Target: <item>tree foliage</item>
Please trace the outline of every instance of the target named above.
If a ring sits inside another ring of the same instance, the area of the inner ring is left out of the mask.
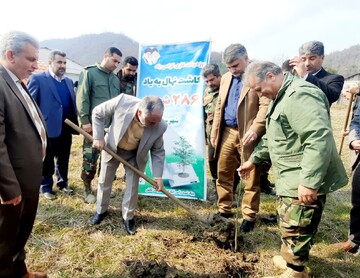
[[[180,136],[178,141],[173,142],[175,145],[173,155],[179,157],[180,159],[179,163],[182,167],[182,173],[184,173],[186,164],[187,165],[189,165],[193,163],[195,159],[194,156],[194,150],[191,144],[182,136]]]

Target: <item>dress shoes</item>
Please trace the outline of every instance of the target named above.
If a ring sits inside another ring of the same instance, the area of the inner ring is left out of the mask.
[[[246,220],[243,220],[240,228],[242,232],[247,233],[252,232],[254,228],[255,222],[250,221]]]
[[[284,258],[280,255],[275,255],[272,259],[275,266],[278,268],[285,270],[288,268],[287,265],[287,263]]]
[[[48,278],[47,274],[42,272],[27,272],[26,274],[21,277],[23,278]]]
[[[74,193],[73,189],[72,189],[68,187],[62,187],[64,188],[60,188],[60,191],[64,193],[65,194],[69,195],[73,195]]]
[[[288,268],[280,275],[275,276],[271,276],[263,277],[264,278],[309,278],[309,272],[308,274],[306,267],[303,271],[299,272],[294,270],[290,268]]]
[[[84,199],[85,203],[92,204],[96,203],[96,198],[94,194],[90,191],[91,192],[85,191],[84,195]]]
[[[96,213],[91,222],[93,225],[97,225],[101,223],[106,216],[108,215],[108,211],[104,211],[106,212],[100,214]]]
[[[277,216],[273,215],[269,215],[271,216],[266,216],[261,218],[261,222],[265,224],[266,225],[273,225],[277,224]]]
[[[223,217],[228,219],[234,216],[234,213],[230,212],[230,213],[217,212],[214,216],[216,217],[217,216]]]
[[[127,219],[129,220],[124,220],[124,225],[125,229],[129,235],[134,235],[136,233],[135,220],[133,219]]]
[[[335,243],[337,244],[332,244],[331,247],[332,247],[339,250],[347,252],[354,254],[360,254],[360,249],[358,244],[352,242],[352,241],[349,240],[345,242]]]
[[[280,269],[287,270],[289,267],[288,268],[287,263],[284,258],[280,255],[275,255],[272,259],[275,266]],[[312,275],[312,272],[310,268],[311,267],[305,266],[305,268],[303,272],[299,272],[302,273],[297,275]]]
[[[276,195],[276,191],[274,189],[275,184],[274,184],[267,180],[266,182],[260,185],[260,191],[263,193],[270,195]]]
[[[212,193],[214,194],[210,194],[207,196],[207,200],[210,201],[217,201],[217,199],[218,197],[216,193]]]
[[[52,192],[46,192],[44,193],[43,194],[43,195],[46,199],[51,200],[55,200],[56,198],[55,194]]]

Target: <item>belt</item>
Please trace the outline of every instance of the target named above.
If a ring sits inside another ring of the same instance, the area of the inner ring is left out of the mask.
[[[225,127],[233,129],[238,129],[237,125],[236,127],[232,126],[230,126],[226,125]]]

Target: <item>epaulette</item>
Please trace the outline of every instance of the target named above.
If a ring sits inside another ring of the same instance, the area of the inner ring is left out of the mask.
[[[85,66],[84,69],[87,69],[97,67],[97,65],[88,65],[90,66]]]

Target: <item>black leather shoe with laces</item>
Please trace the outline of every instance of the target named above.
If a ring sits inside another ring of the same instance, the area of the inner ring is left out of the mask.
[[[108,215],[108,211],[103,212],[105,213],[100,214],[96,213],[91,222],[92,222],[93,225],[97,225],[101,223],[106,216]]]
[[[124,223],[125,229],[129,235],[134,235],[136,233],[135,220],[133,219],[127,219],[129,220],[124,220]]]
[[[243,220],[243,221],[240,228],[242,232],[247,233],[251,232],[252,231],[253,231],[255,223],[256,222],[246,221],[248,220]]]

